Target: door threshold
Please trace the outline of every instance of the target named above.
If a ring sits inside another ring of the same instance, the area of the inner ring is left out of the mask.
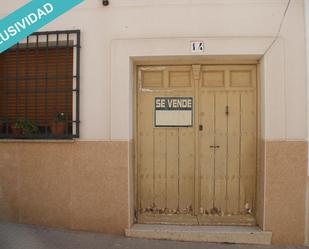
[[[164,214],[138,213],[138,224],[145,224],[168,225],[192,225],[215,226],[219,226],[217,225],[224,226],[256,226],[256,220],[254,216],[248,214],[246,215],[235,215],[227,216],[229,215],[224,216],[216,215],[197,215],[197,216],[189,214]]]
[[[272,232],[268,232],[262,231],[259,227],[237,226],[193,226],[171,225],[157,225],[139,224],[135,224],[130,228],[125,230],[125,235],[129,237],[152,239],[171,240],[180,241],[205,242],[220,243],[251,244],[267,245],[271,245]]]

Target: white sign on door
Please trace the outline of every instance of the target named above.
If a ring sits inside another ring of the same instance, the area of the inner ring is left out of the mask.
[[[204,51],[204,42],[202,41],[191,41],[191,52],[196,53],[203,53]]]
[[[154,102],[154,127],[192,127],[193,123],[193,97],[155,97]]]

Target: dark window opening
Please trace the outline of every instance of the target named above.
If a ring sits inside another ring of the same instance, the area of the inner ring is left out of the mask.
[[[0,138],[5,139],[9,138],[26,139],[67,139],[79,137],[79,93],[80,77],[79,73],[80,57],[80,31],[55,31],[53,32],[38,32],[31,35],[21,42],[12,48],[0,54]]]

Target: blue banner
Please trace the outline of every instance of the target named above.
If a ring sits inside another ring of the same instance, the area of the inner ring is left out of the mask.
[[[11,14],[4,18],[0,22],[0,53],[6,50],[47,24],[66,12],[77,5],[85,0],[33,0]]]

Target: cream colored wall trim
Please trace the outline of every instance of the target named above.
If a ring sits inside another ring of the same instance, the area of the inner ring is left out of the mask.
[[[284,40],[281,38],[279,38],[268,52],[263,58],[261,65],[263,75],[261,75],[262,81],[262,102],[264,106],[263,111],[262,117],[263,123],[263,138],[273,140],[273,139],[286,140],[286,96],[285,63],[285,59]]]
[[[134,103],[133,99],[134,93],[134,81],[133,72],[135,59],[150,60],[154,58],[160,59],[172,58],[191,59],[194,57],[205,61],[209,57],[215,58],[217,56],[243,56],[251,55],[251,58],[260,58],[273,40],[273,37],[239,37],[230,38],[226,37],[208,38],[198,38],[204,41],[206,45],[206,53],[199,56],[193,56],[190,50],[190,41],[197,38],[189,38],[153,39],[127,39],[113,40],[111,43],[111,52],[110,57],[111,61],[109,78],[110,82],[109,86],[111,106],[110,113],[110,139],[122,139],[129,140],[133,139],[134,118],[133,113]],[[132,185],[129,185],[129,196],[128,201],[131,211],[134,207],[131,201],[134,197]],[[132,224],[134,217],[129,217],[129,223]],[[133,167],[129,166],[129,171],[133,171]]]
[[[131,74],[132,68],[132,63],[135,57],[160,57],[177,56],[185,59],[187,56],[192,57],[190,49],[190,40],[199,39],[204,41],[206,45],[206,53],[196,57],[207,59],[206,56],[225,55],[245,55],[260,56],[264,53],[274,37],[238,37],[231,38],[225,37],[209,38],[205,37],[193,38],[150,39],[133,39],[113,40],[111,43],[111,62],[110,89],[111,95],[110,126],[111,130],[110,139],[133,139],[133,122],[129,122],[133,119],[132,115],[133,105],[133,83]]]
[[[195,38],[177,38],[173,39],[133,39],[113,40],[111,44],[111,63],[110,86],[111,98],[110,121],[110,139],[133,139],[133,116],[132,112],[133,108],[133,83],[131,72],[135,58],[139,61],[149,59],[148,60],[172,57],[181,60],[191,59],[193,56],[190,50],[190,41]],[[262,123],[262,138],[272,140],[303,140],[303,131],[301,122],[295,122],[293,127],[289,116],[296,114],[291,113],[290,94],[286,90],[291,88],[291,83],[286,80],[291,77],[287,67],[285,43],[283,38],[279,38],[271,49],[263,59],[261,66],[261,81],[262,85],[261,96],[263,109],[261,117]],[[260,58],[264,53],[272,41],[273,37],[262,38],[254,37],[250,38],[246,37],[240,38],[216,38],[197,38],[204,41],[206,45],[206,53],[195,57],[201,60],[207,60],[208,56],[214,58],[214,56],[224,56],[249,55]],[[302,112],[300,109],[293,112]],[[299,130],[294,128],[299,126]]]

